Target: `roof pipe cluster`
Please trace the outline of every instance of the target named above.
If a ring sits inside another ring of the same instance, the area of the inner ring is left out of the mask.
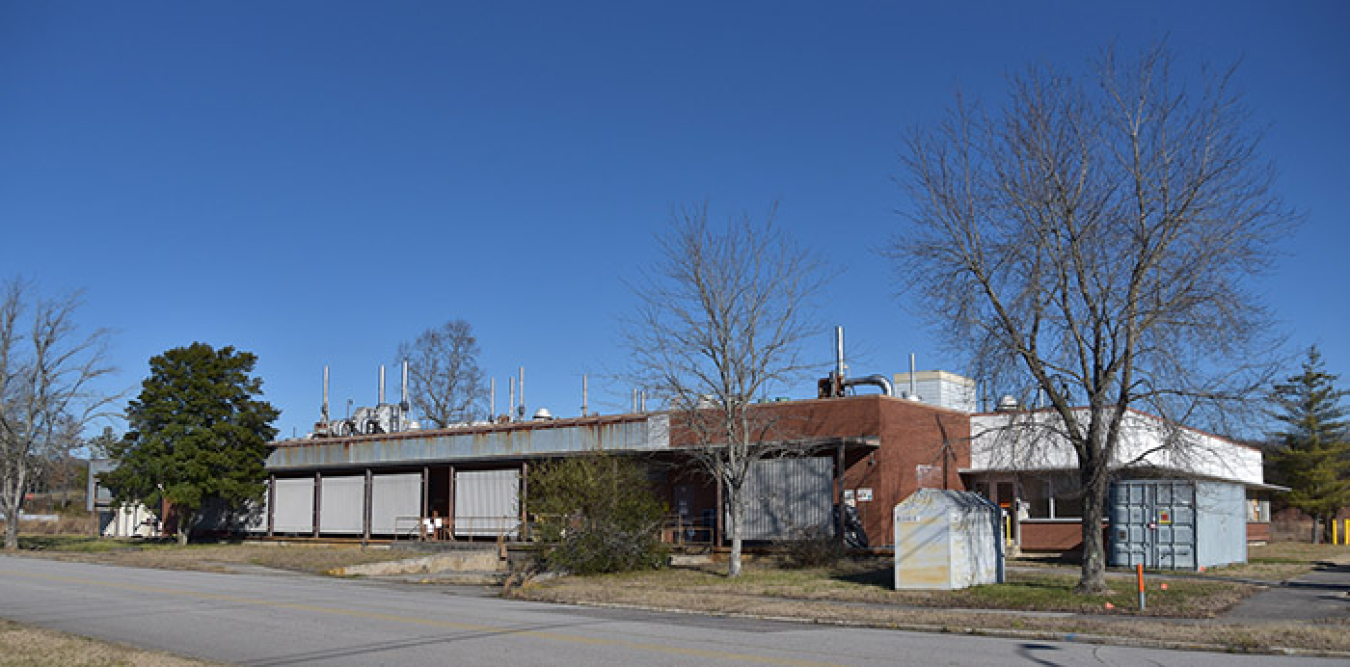
[[[884,396],[892,397],[895,395],[892,382],[883,375],[877,374],[869,375],[869,376],[845,380],[843,384],[846,387],[852,387],[860,385],[871,385],[881,388]]]
[[[829,384],[828,388],[822,391],[834,396],[843,396],[846,388],[862,385],[869,385],[879,387],[885,396],[891,397],[895,396],[893,385],[890,380],[883,375],[876,374],[854,379],[846,379],[846,366],[844,356],[844,331],[842,326],[835,326],[835,344],[836,362],[835,369],[829,378],[821,382]],[[828,394],[822,392],[822,397]]]

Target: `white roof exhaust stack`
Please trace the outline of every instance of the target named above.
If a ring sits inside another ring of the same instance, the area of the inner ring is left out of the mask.
[[[378,399],[377,404],[385,404],[385,367],[382,363],[379,367],[379,376]]]
[[[911,352],[910,357],[909,394],[908,397],[911,400],[920,400],[916,388],[916,355]]]

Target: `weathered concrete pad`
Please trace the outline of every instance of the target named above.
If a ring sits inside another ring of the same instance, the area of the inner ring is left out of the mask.
[[[487,550],[463,550],[402,560],[372,563],[336,568],[329,573],[340,576],[387,576],[413,574],[432,574],[444,572],[493,572],[500,569],[501,562],[495,549]]]

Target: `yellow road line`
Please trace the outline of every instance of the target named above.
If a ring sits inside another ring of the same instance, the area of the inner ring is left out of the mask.
[[[508,634],[545,640],[597,646],[617,647],[643,651],[709,659],[721,659],[755,663],[807,667],[818,667],[834,664],[705,649],[686,648],[616,639],[586,637],[552,632],[514,629],[503,627],[406,616],[300,603],[291,603],[239,596],[188,591],[155,586],[119,583],[71,576],[0,570],[0,575],[23,577],[118,589],[142,593],[150,593],[316,613],[386,621],[447,629],[498,634]]]

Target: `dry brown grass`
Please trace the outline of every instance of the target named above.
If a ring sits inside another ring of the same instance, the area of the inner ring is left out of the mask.
[[[1195,647],[1248,652],[1261,652],[1290,649],[1318,652],[1350,652],[1350,633],[1335,624],[1275,624],[1253,625],[1210,621],[1168,622],[1149,618],[1118,616],[1062,616],[959,609],[916,608],[813,600],[791,600],[745,595],[698,592],[669,592],[647,597],[631,590],[603,596],[568,586],[534,585],[513,590],[510,595],[520,599],[577,604],[597,604],[801,620],[812,622],[884,628],[924,630],[968,634],[1014,635],[1051,640],[1063,639],[1124,638],[1154,642],[1181,647]]]
[[[162,667],[186,667],[218,664],[182,658],[163,653],[148,651],[122,645],[74,636],[49,630],[20,625],[0,619],[0,667],[104,667],[127,666]]]
[[[1092,616],[963,609],[926,608],[817,599],[790,599],[737,592],[713,592],[706,590],[645,592],[638,588],[578,584],[574,579],[516,588],[509,595],[522,599],[579,604],[598,604],[804,620],[817,623],[833,623],[871,627],[924,630],[970,634],[997,634],[1052,639],[1130,638],[1174,646],[1261,652],[1290,648],[1318,652],[1350,652],[1350,633],[1334,624],[1234,624],[1205,620],[1171,621],[1119,614]]]
[[[1295,542],[1275,542],[1264,545],[1248,547],[1248,563],[1235,564],[1208,570],[1203,574],[1224,577],[1235,577],[1274,581],[1283,581],[1296,578],[1311,571],[1323,563],[1342,565],[1350,564],[1350,547],[1344,546]]]
[[[68,538],[54,539],[31,536],[21,542],[24,555],[36,555],[54,559],[162,569],[227,572],[253,566],[312,573],[325,573],[336,568],[368,563],[410,558],[418,555],[391,549],[352,545],[271,543],[192,544],[181,547],[172,543],[163,543],[85,538]]]
[[[47,521],[25,520],[20,522],[19,529],[21,534],[57,535],[90,535],[92,530],[92,520],[89,514],[81,512],[60,514],[56,521]],[[0,531],[4,530],[6,522],[0,519]]]
[[[1000,634],[1050,639],[1108,637],[1137,639],[1169,645],[1240,651],[1268,651],[1289,648],[1319,652],[1350,652],[1350,634],[1344,624],[1240,624],[1211,619],[1256,589],[1245,585],[1214,581],[1170,580],[1167,593],[1157,589],[1163,579],[1150,577],[1149,615],[1138,613],[1133,589],[1102,597],[1081,598],[1068,592],[1074,582],[1071,576],[1037,572],[1011,574],[1012,584],[945,592],[891,591],[878,572],[855,565],[838,570],[778,570],[766,565],[747,568],[744,576],[733,581],[710,569],[683,568],[651,573],[564,578],[514,589],[510,597],[553,602],[626,606],[807,620],[813,622],[979,634]],[[1106,600],[1116,604],[1114,611],[1105,608]]]
[[[806,602],[819,601],[858,604],[950,609],[986,609],[1107,614],[1108,602],[1115,608],[1109,613],[1181,618],[1210,618],[1230,608],[1257,589],[1253,586],[1231,582],[1188,579],[1168,580],[1168,591],[1160,590],[1162,578],[1149,576],[1149,605],[1146,612],[1138,612],[1136,586],[1132,578],[1111,577],[1111,593],[1084,597],[1071,592],[1077,581],[1076,574],[1053,571],[1010,571],[1008,583],[950,591],[899,591],[892,589],[893,569],[890,560],[843,561],[837,568],[784,569],[761,563],[747,565],[741,578],[727,579],[717,567],[672,568],[667,570],[585,578],[573,577],[548,584],[552,587],[567,589],[601,602],[629,602],[690,594],[728,597],[749,597]]]

